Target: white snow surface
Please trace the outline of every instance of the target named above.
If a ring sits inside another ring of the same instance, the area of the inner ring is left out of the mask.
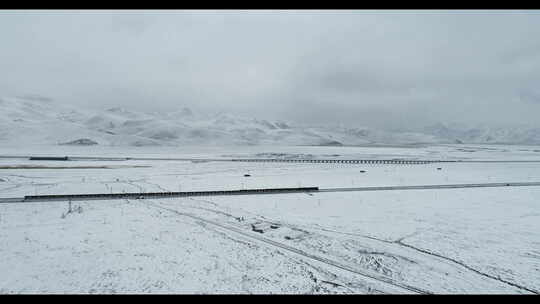
[[[432,293],[494,293],[523,294],[540,292],[540,187],[507,187],[501,188],[449,189],[236,196],[94,201],[74,201],[69,212],[68,202],[0,203],[0,293],[287,293],[300,294],[323,293],[413,293],[409,287]],[[451,163],[419,165],[205,162],[163,160],[93,161],[31,161],[23,159],[0,158],[0,166],[66,166],[70,169],[0,169],[0,198],[39,194],[182,191],[278,187],[316,186],[321,188],[406,185],[540,181],[540,163]],[[0,155],[117,156],[224,158],[233,157],[328,158],[336,159],[373,158],[492,160],[540,160],[539,146],[471,145],[435,145],[420,147],[197,146],[165,147],[64,146],[39,144],[19,146],[12,144],[0,146]],[[99,166],[111,168],[81,169],[76,166]],[[111,116],[128,114],[116,109]],[[254,226],[264,233],[253,231]]]

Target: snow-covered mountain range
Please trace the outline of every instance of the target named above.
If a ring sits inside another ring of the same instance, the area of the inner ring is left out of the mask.
[[[427,127],[420,132],[393,132],[365,128],[317,126],[306,126],[288,122],[239,117],[226,113],[209,114],[195,113],[187,108],[165,113],[143,113],[120,108],[112,108],[101,111],[77,109],[58,104],[47,98],[35,96],[0,98],[0,143],[64,144],[83,145],[91,144],[140,146],[153,145],[342,145],[368,145],[432,143],[499,143],[522,144],[540,144],[540,128],[470,128],[439,124]]]

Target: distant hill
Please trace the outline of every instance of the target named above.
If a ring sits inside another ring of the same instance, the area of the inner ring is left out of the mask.
[[[77,145],[91,144],[132,146],[189,145],[324,145],[332,146],[432,143],[489,143],[540,144],[540,128],[468,128],[460,126],[438,124],[424,128],[421,132],[393,132],[364,128],[358,128],[318,126],[302,126],[289,122],[240,117],[227,113],[210,114],[206,113],[196,113],[189,108],[179,107],[177,111],[172,111],[165,113],[145,113],[117,107],[99,111],[76,109],[57,104],[48,98],[31,95],[15,97],[0,98],[0,143],[68,144]]]

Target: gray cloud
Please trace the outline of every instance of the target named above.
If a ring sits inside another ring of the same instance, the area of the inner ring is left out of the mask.
[[[339,123],[375,126],[385,128],[412,128],[439,121],[496,124],[528,123],[538,125],[539,102],[530,101],[540,81],[540,15],[538,11],[299,11],[1,11],[0,16],[0,95],[18,95],[37,94],[51,97],[59,102],[96,107],[126,106],[141,109],[163,110],[188,106],[203,110],[227,111],[276,119],[296,120],[307,123]]]

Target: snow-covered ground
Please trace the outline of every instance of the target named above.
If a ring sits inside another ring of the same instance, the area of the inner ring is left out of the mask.
[[[47,202],[0,204],[0,293],[382,293],[528,293],[540,291],[540,187],[450,189],[265,195],[73,202],[71,213],[67,202]],[[125,161],[32,161],[21,159],[0,158],[0,166],[106,166],[110,168],[26,169],[0,169],[0,198],[39,194],[175,191],[311,186],[323,188],[373,186],[540,181],[540,163],[452,163],[412,165],[208,162],[131,160]],[[372,158],[508,160],[540,160],[540,146],[458,145],[411,147],[308,147],[234,146],[130,147],[14,146],[0,147],[0,155],[112,156],[225,158],[229,157]]]

